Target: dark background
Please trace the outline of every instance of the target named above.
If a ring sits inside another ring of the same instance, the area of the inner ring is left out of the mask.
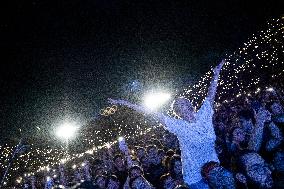
[[[164,88],[174,93],[182,87],[194,82],[213,65],[224,56],[233,52],[255,32],[261,30],[270,19],[278,17],[283,13],[283,1],[259,1],[251,2],[233,0],[205,1],[181,0],[177,1],[169,0],[130,1],[122,0],[87,0],[59,1],[35,0],[13,1],[1,5],[0,38],[1,55],[0,76],[0,143],[16,143],[21,136],[30,137],[36,139],[44,139],[45,134],[49,133],[58,122],[67,118],[74,118],[85,122],[96,116],[99,110],[107,105],[105,100],[109,97],[130,99],[138,102],[143,93],[155,87]]]

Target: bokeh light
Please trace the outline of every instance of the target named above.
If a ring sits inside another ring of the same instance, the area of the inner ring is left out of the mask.
[[[150,93],[145,96],[144,101],[145,106],[146,106],[151,109],[153,110],[158,108],[167,102],[171,97],[172,96],[168,93],[162,92],[158,92],[154,93]]]
[[[62,124],[62,125],[57,128],[56,133],[57,137],[59,137],[61,139],[67,140],[73,138],[75,136],[76,132],[78,129],[78,127],[75,122],[71,122],[67,121]]]

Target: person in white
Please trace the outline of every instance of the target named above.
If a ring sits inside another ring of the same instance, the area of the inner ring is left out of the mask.
[[[214,111],[213,110],[213,106],[220,72],[225,62],[224,59],[218,66],[214,68],[214,75],[208,90],[208,94],[200,108],[196,113],[190,101],[184,97],[180,97],[175,100],[172,105],[174,111],[180,119],[176,119],[158,112],[154,112],[151,110],[144,107],[129,103],[128,101],[122,100],[117,100],[109,99],[109,102],[113,104],[124,105],[139,112],[147,114],[151,114],[159,119],[160,123],[164,125],[167,130],[176,135],[179,141],[181,151],[182,169],[184,181],[192,188],[209,188],[207,184],[203,182],[201,171],[203,165],[210,161],[219,162],[215,148],[215,143],[216,137],[213,126],[212,120]]]

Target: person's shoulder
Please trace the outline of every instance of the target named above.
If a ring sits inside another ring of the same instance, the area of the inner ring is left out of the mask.
[[[178,116],[175,117],[167,115],[164,115],[164,118],[166,122],[174,123],[179,124],[185,122],[186,122],[186,121],[177,117]]]
[[[209,99],[206,98],[203,102],[201,106],[197,112],[197,115],[204,114],[206,114],[213,113],[213,109],[212,104]]]

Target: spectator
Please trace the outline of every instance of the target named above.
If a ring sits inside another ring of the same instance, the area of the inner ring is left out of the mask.
[[[108,180],[107,189],[119,189],[120,184],[118,179],[117,176],[113,175],[110,175],[108,178]]]
[[[211,189],[232,189],[236,188],[235,183],[234,177],[232,173],[221,166],[220,165],[219,163],[215,162],[209,162],[205,164],[202,169],[202,174],[203,178],[207,181]]]
[[[95,186],[99,189],[106,189],[107,187],[107,178],[105,176],[101,175],[100,175],[96,177],[95,180]]]
[[[173,189],[177,186],[174,180],[170,174],[168,173],[163,175],[160,177],[160,187],[158,188],[169,189]]]
[[[253,188],[253,186],[255,186],[263,188],[272,188],[273,184],[272,176],[271,173],[272,173],[262,157],[258,154],[254,152],[248,152],[240,156],[240,165],[243,173],[246,177],[248,181],[247,182],[249,188]]]

